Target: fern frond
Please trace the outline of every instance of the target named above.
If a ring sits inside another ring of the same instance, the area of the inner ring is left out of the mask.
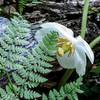
[[[19,13],[22,14],[26,4],[28,0],[19,0],[19,6],[18,4],[19,8]]]
[[[15,81],[15,82],[21,90],[20,89],[19,96],[21,93],[22,98],[28,99],[32,99],[33,96],[34,100],[36,98],[35,93],[38,93],[39,92],[34,91],[34,87],[35,88],[41,84],[47,81],[47,79],[46,78],[42,76],[42,74],[51,72],[51,68],[53,67],[49,62],[56,60],[54,58],[54,57],[47,52],[46,47],[44,43],[45,42],[43,42],[39,44],[34,48],[32,48],[32,53],[27,56],[27,61],[30,62],[26,64],[23,68],[18,70],[17,73],[13,73],[13,77]],[[54,37],[56,41],[57,38],[58,33],[57,35],[57,33],[54,33],[51,35],[52,39],[54,39]],[[33,93],[35,94],[34,95],[26,95],[28,96],[27,98],[24,94],[24,90],[25,91],[30,94],[31,94]],[[42,54],[39,54],[41,53],[36,50],[38,50],[42,52]],[[42,57],[44,55],[45,58],[47,58],[47,60]],[[45,47],[44,49],[42,46],[43,44]],[[33,91],[28,90],[30,89],[33,89]],[[54,41],[56,45],[56,43],[58,42]],[[54,36],[53,38],[52,36],[53,34]],[[55,38],[55,34],[56,34],[56,37]],[[51,51],[53,51],[52,49]],[[39,96],[38,94],[37,96]],[[50,36],[49,37],[50,39]]]
[[[82,84],[82,78],[80,78],[75,81],[77,82],[72,82],[68,84],[66,84],[66,85],[61,87],[59,91],[55,90],[57,89],[50,90],[49,94],[48,95],[47,97],[45,94],[43,94],[42,99],[43,100],[65,100],[65,98],[68,98],[70,100],[78,100],[77,92],[78,93],[83,93],[83,92],[80,88],[80,87]]]
[[[19,100],[19,98],[12,92],[8,86],[6,88],[6,92],[4,89],[0,88],[0,100]]]
[[[47,81],[47,79],[42,75],[47,73],[51,72],[52,67],[53,67],[50,63],[50,62],[55,60],[54,56],[51,54],[54,53],[56,50],[56,46],[58,34],[56,33],[49,34],[43,39],[46,40],[40,43],[34,48],[33,48],[30,50],[29,51],[26,47],[29,43],[30,42],[26,39],[30,32],[28,23],[20,17],[19,18],[15,17],[8,26],[6,32],[6,34],[2,37],[0,39],[0,47],[1,45],[0,54],[0,61],[1,67],[5,68],[5,71],[7,71],[7,69],[8,65],[10,70],[15,70],[15,71],[11,73],[11,74],[13,78],[14,83],[17,87],[18,88],[17,92],[17,96],[26,99],[34,99],[40,96],[40,94],[34,89],[37,87]],[[52,41],[49,45],[49,49],[48,46],[46,43],[48,43],[48,41]]]

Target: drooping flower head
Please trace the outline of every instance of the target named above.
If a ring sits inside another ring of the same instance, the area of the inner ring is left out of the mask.
[[[73,31],[70,29],[60,24],[53,22],[47,22],[49,23],[45,23],[41,25],[42,28],[36,32],[35,38],[38,40],[39,43],[41,41],[43,37],[49,33],[53,32],[54,31],[59,33],[59,36],[57,44],[58,50],[57,49],[57,54],[56,54],[59,64],[64,68],[71,69],[75,68],[77,73],[80,75],[78,76],[81,76],[85,74],[87,60],[86,62],[86,56],[87,56],[92,64],[93,64],[94,60],[94,56],[93,52],[88,44],[85,40],[80,37],[82,36],[74,37]]]

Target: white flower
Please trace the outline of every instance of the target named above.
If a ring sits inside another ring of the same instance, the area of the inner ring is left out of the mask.
[[[81,76],[85,74],[86,66],[87,65],[86,56],[87,56],[92,64],[93,64],[94,60],[94,56],[93,52],[87,42],[80,37],[82,36],[79,36],[75,38],[73,34],[73,31],[70,29],[60,24],[53,22],[47,22],[49,23],[45,23],[41,25],[42,28],[36,32],[35,38],[39,41],[41,41],[44,36],[49,33],[55,31],[59,33],[58,43],[58,47],[57,58],[60,65],[64,68],[72,69],[75,68],[77,73],[80,75],[78,76]]]

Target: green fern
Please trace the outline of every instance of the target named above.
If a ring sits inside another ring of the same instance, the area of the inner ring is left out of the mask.
[[[33,2],[31,3],[37,4],[41,3],[41,0],[19,0],[18,3],[19,3],[18,6],[19,13],[22,14],[27,3],[28,2]]]
[[[28,0],[19,0],[18,9],[19,9],[19,13],[22,14],[26,4]]]
[[[55,90],[57,89],[50,90],[49,94],[48,95],[47,97],[44,93],[42,96],[42,100],[65,100],[66,96],[68,99],[69,100],[78,100],[77,92],[78,93],[82,93],[84,92],[80,89],[80,85],[82,85],[82,78],[80,78],[75,81],[77,82],[72,82],[68,84],[66,84],[66,85],[61,87],[59,91]]]
[[[35,98],[33,99],[40,97],[41,95],[36,91],[34,91],[34,87],[35,88],[41,84],[47,81],[47,79],[41,75],[46,74],[52,71],[51,70],[51,69],[53,66],[47,62],[50,62],[56,60],[52,57],[51,57],[50,53],[51,54],[50,52],[55,51],[56,46],[56,42],[57,34],[55,33],[52,34],[47,35],[49,36],[48,40],[49,39],[51,40],[53,45],[50,46],[55,49],[50,50],[50,48],[48,51],[46,44],[45,46],[44,42],[42,42],[36,46],[36,47],[32,49],[32,54],[29,54],[27,58],[27,60],[29,63],[24,66],[26,67],[22,67],[24,68],[18,70],[17,73],[13,72],[13,77],[19,89],[19,91],[18,96],[19,94],[21,98],[30,99],[28,100]]]
[[[18,93],[16,95],[20,97],[20,98],[31,99],[37,98],[41,96],[37,91],[34,91],[34,87],[35,88],[41,84],[47,81],[47,79],[42,75],[47,73],[51,72],[52,67],[53,67],[49,62],[53,61],[55,60],[53,56],[54,55],[50,55],[55,51],[56,51],[56,42],[58,34],[56,33],[49,34],[44,38],[43,42],[42,42],[36,46],[37,47],[31,49],[31,53],[30,50],[26,49],[26,45],[30,44],[29,43],[26,38],[29,34],[30,32],[30,25],[24,20],[20,17],[21,18],[14,17],[16,18],[12,19],[10,24],[9,24],[7,28],[6,33],[3,37],[0,38],[0,47],[1,45],[0,52],[0,69],[4,69],[6,72],[9,67],[9,70],[16,70],[11,73],[11,74],[13,78],[14,82],[18,89],[15,91],[13,91]],[[47,44],[49,40],[53,41],[47,45],[46,42]]]
[[[26,57],[21,54],[26,53],[28,53],[28,51],[29,50],[25,49],[25,45],[27,45],[29,43],[26,39],[25,41],[25,37],[27,37],[27,33],[31,32],[30,31],[29,29],[30,25],[24,20],[20,20],[22,21],[22,24],[20,21],[16,16],[14,19],[13,18],[11,24],[8,25],[7,30],[4,36],[2,37],[0,37],[0,48],[1,46],[0,51],[0,69],[4,69],[2,68],[6,69],[9,68],[10,70],[15,68],[16,70],[17,68],[17,66],[24,67],[23,65],[26,61],[27,63],[27,61]],[[20,63],[17,63],[18,62]]]
[[[6,92],[4,89],[0,88],[0,100],[19,100],[19,99],[11,90],[7,85],[6,88]]]
[[[0,100],[18,100],[22,99],[27,100],[34,100],[40,98],[42,98],[41,92],[36,89],[40,87],[40,85],[48,81],[48,79],[43,75],[50,73],[52,70],[53,64],[52,66],[50,62],[51,62],[55,60],[55,56],[57,49],[57,43],[58,33],[54,32],[45,36],[42,41],[42,42],[38,44],[33,48],[28,49],[26,48],[30,43],[27,39],[30,33],[30,24],[20,16],[18,17],[13,17],[15,18],[11,19],[11,23],[8,26],[6,32],[3,36],[4,37],[0,37],[0,70],[4,70],[2,71],[6,74],[7,73],[9,83],[7,84],[6,89],[4,86],[4,89],[0,88]],[[43,100],[64,100],[65,97],[67,97],[71,100],[77,100],[77,93],[81,93],[80,86],[81,81],[79,80],[77,80],[77,81],[64,86],[64,87],[61,88],[59,92],[58,92],[54,89],[52,92],[51,90],[48,96],[47,97],[44,93],[43,97]],[[58,97],[60,98],[62,99],[58,99]]]

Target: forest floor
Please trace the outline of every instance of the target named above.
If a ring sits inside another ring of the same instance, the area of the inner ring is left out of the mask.
[[[79,35],[81,30],[82,14],[83,6],[81,2],[71,2],[67,3],[61,2],[48,1],[48,2],[41,3],[36,5],[34,4],[27,4],[26,6],[23,14],[27,20],[29,20],[32,24],[33,22],[33,28],[35,24],[36,25],[46,22],[57,22],[62,24],[72,29],[76,37],[77,36]],[[98,36],[100,35],[100,6],[99,4],[91,5],[89,9],[88,19],[87,30],[85,40],[89,43]],[[98,90],[99,92],[97,92],[97,88],[98,89],[100,89],[100,76],[99,74],[97,75],[89,73],[89,74],[84,77],[86,77],[84,81],[85,85],[85,86],[82,87],[86,90],[87,90],[82,97],[80,96],[81,99],[78,100],[81,100],[87,99],[90,100],[100,100],[100,94],[100,90]],[[100,43],[98,43],[93,49],[95,56],[95,61],[93,66],[90,67],[95,67],[96,64],[100,64]],[[56,85],[55,80],[59,81],[58,77],[57,79],[57,74],[58,76],[60,72],[61,74],[59,75],[62,75],[64,71],[59,72],[53,73],[54,76],[50,75],[47,76],[50,78],[51,78],[52,83]],[[46,86],[50,88],[53,87],[49,83],[50,87],[48,85]],[[87,93],[88,91],[88,95],[87,97]],[[95,96],[93,95],[94,93],[95,95]],[[88,80],[87,82],[85,81]],[[96,92],[95,90],[96,88]],[[92,93],[89,93],[90,92]]]

